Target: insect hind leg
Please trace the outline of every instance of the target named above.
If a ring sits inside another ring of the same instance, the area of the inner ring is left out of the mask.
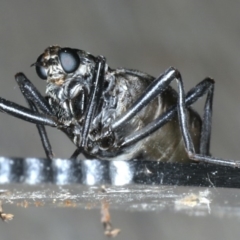
[[[210,139],[211,131],[212,102],[214,86],[214,81],[210,78],[206,78],[198,84],[187,93],[185,101],[186,107],[190,106],[194,103],[200,98],[206,94],[208,94],[208,96],[205,104],[204,113],[203,123],[202,127],[200,145],[200,154],[209,154]],[[174,118],[177,113],[177,104],[168,109],[161,115],[146,126],[139,130],[125,137],[121,144],[121,148],[127,147],[143,139],[156,131]]]
[[[191,136],[189,132],[187,117],[186,110],[185,96],[184,92],[183,87],[181,76],[179,73],[176,78],[178,86],[178,102],[177,106],[179,121],[180,128],[182,133],[182,135],[184,142],[185,148],[190,159],[196,161],[214,164],[233,167],[240,167],[240,161],[236,161],[228,159],[224,159],[213,157],[206,155],[209,147],[210,132],[209,128],[211,127],[211,109],[212,105],[213,93],[210,91],[207,97],[205,108],[204,116],[205,120],[204,121],[202,134],[203,136],[201,140],[201,148],[200,154],[195,153],[195,148],[194,150],[193,142]],[[206,142],[203,142],[205,138]]]
[[[209,156],[209,152],[211,129],[212,105],[214,86],[213,88],[214,82],[212,79],[208,78],[204,80],[194,88],[188,92],[185,99],[182,79],[180,74],[175,68],[169,68],[165,73],[158,78],[147,88],[145,93],[135,102],[131,108],[129,108],[123,116],[113,122],[112,129],[114,130],[123,126],[126,121],[128,121],[152,100],[158,95],[162,93],[166,87],[174,80],[177,80],[178,90],[178,101],[177,106],[173,106],[166,112],[142,129],[126,137],[122,142],[120,148],[126,147],[139,141],[148,136],[172,119],[177,111],[179,119],[179,123],[186,151],[190,159],[195,161],[234,167],[240,167],[240,161],[237,161],[226,159],[217,158]],[[208,92],[207,98],[204,110],[203,124],[200,143],[200,153],[196,154],[191,136],[189,132],[188,121],[187,119],[186,108],[191,105],[206,93]]]

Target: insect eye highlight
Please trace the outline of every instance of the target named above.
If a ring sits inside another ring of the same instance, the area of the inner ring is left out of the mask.
[[[47,79],[47,71],[45,67],[43,67],[41,63],[44,61],[42,61],[43,59],[43,54],[39,56],[35,64],[35,67],[37,75],[42,79],[45,80]]]
[[[59,49],[58,56],[63,69],[66,73],[72,73],[77,70],[78,66],[79,68],[80,61],[79,57],[76,51],[76,50],[69,48],[64,48],[60,50]]]

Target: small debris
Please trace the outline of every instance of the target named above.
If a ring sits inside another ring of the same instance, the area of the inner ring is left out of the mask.
[[[1,212],[3,213],[0,213],[0,216],[2,220],[6,222],[12,220],[14,216],[13,214],[5,213]]]
[[[111,223],[111,218],[109,210],[109,204],[106,200],[102,200],[101,205],[101,217],[102,215],[101,222],[103,223],[104,231],[105,236],[111,237],[115,237],[119,234],[121,230],[116,228],[114,230]],[[100,189],[102,193],[106,193],[107,191],[107,189],[105,185],[102,185]]]
[[[121,230],[119,229],[114,229],[110,231],[105,231],[104,234],[109,237],[115,237],[119,234]]]
[[[109,211],[109,205],[106,201],[102,201],[101,212],[102,216],[101,221],[103,224],[104,230],[104,234],[109,237],[115,237],[119,234],[121,230],[116,228],[114,230],[111,223],[111,217]]]
[[[209,196],[210,193],[208,189],[204,191],[200,191],[199,194],[196,194],[192,193],[180,199],[175,202],[175,206],[179,209],[184,207],[188,207],[192,208],[204,205],[206,205],[208,209],[208,212],[210,215],[211,211],[210,205],[211,201],[208,196]]]
[[[76,203],[69,199],[65,200],[63,204],[64,204],[64,207],[76,207]]]
[[[36,207],[40,207],[44,206],[44,203],[40,201],[35,201],[34,203]]]
[[[8,213],[4,213],[3,210],[2,206],[2,202],[0,200],[0,218],[4,221],[6,222],[12,220],[14,216],[13,214]]]
[[[28,201],[24,200],[25,201],[22,201],[18,203],[17,202],[17,206],[24,207],[22,208],[27,208],[29,205]]]

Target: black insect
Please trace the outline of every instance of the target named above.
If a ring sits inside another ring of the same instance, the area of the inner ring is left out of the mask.
[[[34,64],[39,77],[47,82],[46,91],[46,97],[42,96],[39,92],[23,73],[18,73],[15,77],[21,91],[29,105],[30,109],[4,99],[0,97],[0,110],[16,117],[36,124],[44,148],[48,158],[53,158],[52,150],[45,129],[45,125],[56,127],[65,133],[77,147],[71,158],[77,158],[80,152],[89,158],[110,159],[118,159],[122,160],[138,158],[161,161],[187,161],[192,160],[236,167],[240,166],[240,161],[227,160],[211,157],[209,152],[211,128],[212,105],[214,86],[214,81],[209,78],[205,79],[185,95],[182,79],[179,71],[171,67],[164,73],[156,79],[149,75],[135,70],[123,69],[112,69],[108,66],[104,57],[100,56],[96,57],[82,50],[67,48],[61,48],[57,46],[51,46],[42,53]],[[206,93],[207,95],[204,111],[203,121],[190,106]],[[173,90],[169,85],[175,79],[177,83],[178,91]]]

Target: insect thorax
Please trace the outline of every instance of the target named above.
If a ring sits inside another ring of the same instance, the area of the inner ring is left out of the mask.
[[[145,112],[151,110],[151,105],[146,110],[135,117],[122,129],[108,134],[112,121],[125,112],[136,100],[150,83],[150,79],[142,79],[137,76],[126,73],[124,69],[112,70],[106,66],[104,78],[104,90],[101,97],[100,109],[94,118],[90,128],[87,151],[95,155],[100,151],[116,151],[117,147],[115,143],[120,141],[123,137],[137,129],[139,129],[148,122],[152,119],[152,115]],[[71,128],[73,135],[72,141],[78,146],[80,144],[81,138],[82,127],[85,120],[85,115],[90,95],[91,87],[93,82],[94,68],[94,63],[85,63],[77,73],[70,75],[66,75],[65,80],[62,84],[57,84],[53,81],[49,81],[46,90],[47,99],[54,113],[62,124],[66,127]],[[85,73],[82,69],[88,70]],[[106,139],[104,136],[107,134]]]

